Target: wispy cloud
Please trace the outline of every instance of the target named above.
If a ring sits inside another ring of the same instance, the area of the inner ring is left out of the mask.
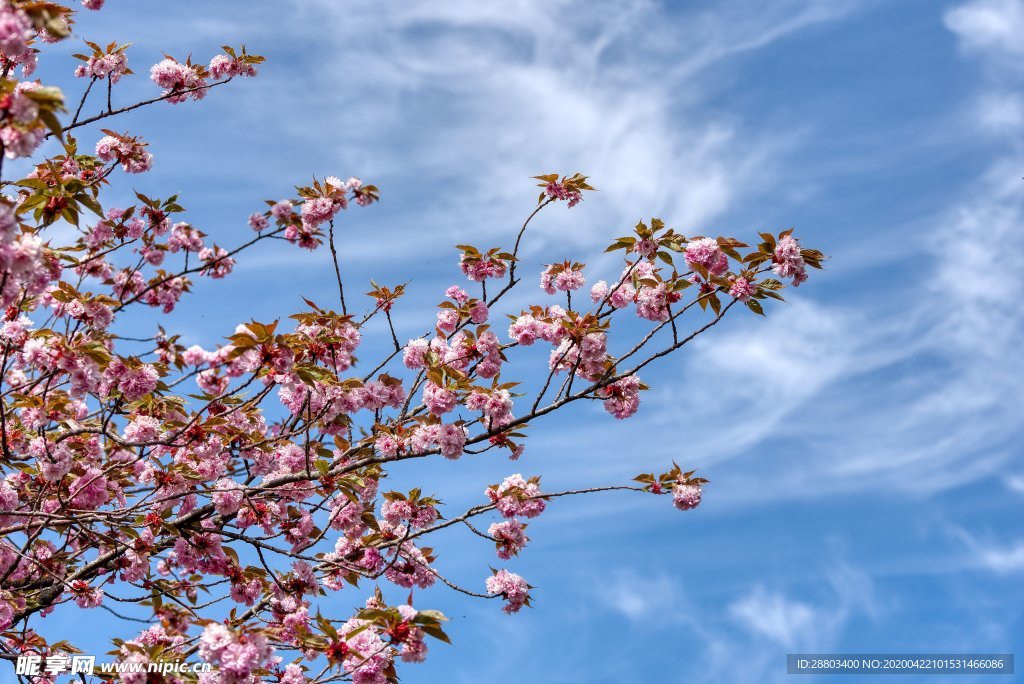
[[[811,497],[865,490],[936,492],[988,477],[1019,458],[1020,409],[1024,404],[1024,360],[1018,341],[1024,333],[1024,315],[1017,296],[1024,286],[1024,255],[1018,247],[1024,235],[1024,197],[1020,178],[1024,159],[1011,136],[1022,123],[1020,101],[1005,90],[1014,77],[993,71],[966,110],[973,115],[976,132],[1002,136],[1004,154],[994,157],[988,169],[945,199],[934,198],[929,220],[905,227],[901,239],[909,248],[898,261],[886,262],[887,275],[880,279],[872,252],[886,260],[886,239],[871,238],[872,249],[831,255],[849,289],[866,295],[818,305],[794,290],[791,307],[774,307],[767,321],[745,321],[696,344],[682,365],[683,381],[663,394],[661,424],[684,426],[688,446],[710,464],[736,460],[728,474],[732,502],[755,506],[766,497]],[[949,11],[944,18],[967,52],[992,67],[1020,57],[1022,42],[1007,40],[1008,32],[1024,20],[1024,2],[976,0]],[[694,388],[714,388],[715,402],[694,401]],[[783,472],[787,487],[764,487],[764,480]]]
[[[945,25],[958,36],[966,50],[984,53],[986,57],[1000,61],[1010,58],[1024,58],[1024,43],[1019,39],[1024,32],[1024,4],[1019,0],[972,0],[947,11],[944,17]]]
[[[794,142],[794,130],[764,130],[735,118],[705,115],[704,109],[716,86],[707,77],[709,70],[736,54],[761,47],[809,25],[836,17],[846,11],[843,3],[788,2],[766,10],[760,3],[726,2],[714,13],[683,12],[652,2],[519,1],[497,5],[459,0],[438,5],[299,3],[298,12],[311,18],[330,16],[335,27],[322,62],[332,87],[315,91],[340,113],[335,138],[347,156],[365,156],[368,165],[391,180],[428,177],[446,182],[446,195],[429,199],[417,214],[417,221],[433,234],[465,235],[467,228],[478,236],[509,232],[509,211],[517,212],[530,201],[521,180],[548,170],[591,173],[601,191],[592,201],[606,221],[595,227],[591,218],[568,215],[560,219],[559,242],[591,245],[605,240],[610,225],[635,220],[639,212],[670,216],[684,225],[699,225],[722,213],[739,194],[765,190],[775,159]]]
[[[1000,574],[1006,574],[1024,571],[1024,540],[1017,541],[1008,545],[1004,543],[982,538],[959,527],[953,527],[950,532],[964,543],[967,551],[966,560],[968,567],[979,567]]]
[[[788,650],[823,651],[836,642],[850,618],[860,613],[875,618],[879,612],[871,577],[846,563],[840,563],[825,573],[830,590],[822,601],[816,604],[788,597],[783,591],[770,589],[760,585],[730,604],[728,608],[729,614],[756,635],[774,642]]]

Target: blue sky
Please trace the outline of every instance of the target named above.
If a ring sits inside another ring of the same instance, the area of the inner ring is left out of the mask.
[[[395,486],[420,484],[456,507],[479,502],[482,488],[509,473],[542,474],[549,490],[622,481],[675,459],[712,479],[699,512],[681,515],[664,499],[612,495],[558,502],[530,526],[532,544],[509,567],[536,585],[536,607],[513,616],[448,591],[431,589],[417,599],[449,613],[454,647],[432,646],[427,663],[400,671],[405,682],[783,682],[786,652],[1024,652],[1024,575],[1022,423],[1024,240],[1024,3],[1019,0],[694,2],[538,0],[363,3],[337,2],[165,3],[110,1],[106,10],[79,23],[81,38],[134,42],[128,60],[139,74],[122,82],[122,103],[154,93],[144,74],[163,52],[205,60],[226,42],[269,57],[258,78],[215,91],[204,102],[150,108],[116,125],[149,138],[157,164],[135,187],[154,196],[180,190],[192,223],[226,246],[246,239],[245,216],[313,175],[358,175],[381,186],[383,202],[345,217],[343,260],[352,286],[412,280],[413,293],[396,317],[402,337],[416,336],[430,324],[415,308],[433,304],[456,278],[454,243],[505,244],[536,198],[529,176],[550,171],[587,173],[600,191],[574,210],[544,211],[526,245],[526,270],[563,258],[588,259],[642,217],[659,216],[685,234],[749,234],[795,226],[805,243],[831,255],[827,268],[761,319],[737,317],[649,374],[640,414],[621,424],[594,407],[573,409],[563,421],[532,425],[527,453],[517,465],[498,459],[419,465],[395,477]],[[206,283],[172,317],[188,341],[212,346],[240,320],[281,318],[301,307],[300,295],[327,302],[334,292],[328,256],[274,245],[245,257],[229,280]],[[494,552],[454,530],[438,543],[441,571],[467,585],[481,585]],[[57,613],[54,629],[78,633],[105,620],[96,614]],[[79,91],[54,57],[40,64],[42,78]],[[615,272],[612,259],[590,258],[591,281]],[[360,602],[363,594],[343,593],[331,600],[340,612]],[[538,289],[513,299],[512,307],[539,297]]]

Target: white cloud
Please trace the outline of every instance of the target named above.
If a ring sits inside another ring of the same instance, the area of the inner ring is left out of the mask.
[[[875,596],[874,583],[871,576],[845,562],[838,562],[824,574],[830,588],[821,600],[814,603],[787,597],[782,591],[756,586],[728,606],[729,615],[757,636],[773,641],[788,650],[825,651],[838,640],[850,619],[860,614],[874,619],[880,615],[881,609]]]
[[[962,541],[967,550],[966,563],[968,567],[980,568],[999,574],[1009,574],[1024,571],[1024,540],[1016,541],[1008,545],[982,538],[956,526],[950,528],[951,534]]]
[[[640,574],[633,571],[620,570],[612,574],[610,578],[599,580],[601,588],[597,595],[614,610],[632,621],[649,623],[675,619],[678,615],[665,613],[667,608],[677,612],[682,604],[683,591],[678,579],[663,572]]]
[[[1024,57],[1024,42],[1021,38],[1024,33],[1024,3],[1020,0],[973,0],[948,11],[944,17],[946,26],[952,31],[957,34],[965,48],[986,53],[1001,59],[1007,57]]]
[[[330,78],[331,87],[317,89],[314,96],[338,112],[339,124],[330,136],[348,158],[363,157],[376,176],[446,179],[451,194],[433,199],[416,217],[431,234],[466,236],[467,226],[474,234],[508,236],[511,218],[530,205],[532,192],[524,185],[532,174],[553,171],[589,173],[600,191],[589,200],[605,220],[595,227],[592,216],[569,213],[558,217],[559,230],[545,241],[592,245],[605,240],[611,226],[637,220],[639,212],[668,216],[682,225],[699,225],[722,213],[740,193],[748,195],[766,188],[776,159],[799,133],[792,130],[759,131],[729,117],[704,111],[709,94],[721,86],[709,78],[710,69],[731,56],[761,47],[807,26],[841,16],[847,3],[785,2],[769,8],[750,2],[723,3],[714,13],[686,13],[673,6],[643,1],[605,2],[519,0],[499,5],[462,0],[438,4],[396,3],[341,4],[324,0],[298,3],[300,15],[320,21],[329,16],[333,28],[321,71],[310,78]]]
[[[729,606],[730,614],[754,632],[776,642],[787,649],[802,648],[809,638],[817,633],[819,624],[823,617],[807,604],[788,599],[779,593],[768,592],[762,587],[757,587],[749,594]]]
[[[1024,157],[1011,136],[1024,122],[1024,106],[1008,87],[1015,77],[995,69],[974,101],[976,123],[1010,142],[978,179],[965,185],[943,205],[937,202],[930,220],[917,230],[902,232],[900,259],[885,262],[887,275],[879,288],[870,284],[878,275],[857,273],[880,268],[868,250],[833,254],[832,263],[844,264],[838,276],[855,293],[877,292],[826,307],[795,299],[793,307],[773,307],[768,321],[750,321],[709,335],[686,354],[684,382],[665,393],[664,422],[683,430],[688,444],[707,464],[736,460],[721,493],[734,503],[757,504],[767,497],[817,497],[840,491],[938,491],[999,473],[1018,457],[1024,357],[1018,349],[1024,326],[1019,294],[1024,288],[1024,198],[1021,193]],[[985,65],[994,66],[1023,52],[1024,41],[1007,41],[1007,30],[1024,36],[1024,3],[977,0],[946,13],[946,23]],[[694,401],[694,388],[714,387],[715,402]],[[787,487],[764,487],[764,480],[785,472]],[[871,239],[872,250],[887,252],[886,239]],[[837,278],[837,272],[825,271],[820,280]],[[771,460],[761,457],[770,448]]]
[[[993,92],[982,95],[979,99],[976,106],[975,115],[983,130],[998,135],[1010,134],[1024,127],[1024,99],[1015,93],[999,92]]]

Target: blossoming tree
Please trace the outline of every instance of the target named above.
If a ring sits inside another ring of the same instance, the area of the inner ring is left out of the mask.
[[[206,65],[167,57],[148,70],[158,91],[147,101],[115,106],[117,82],[131,74],[127,45],[86,43],[75,72],[84,86],[74,98],[30,78],[43,48],[70,35],[75,9],[37,0],[0,0],[0,151],[5,159],[29,158],[31,171],[22,179],[4,179],[0,210],[0,443],[0,659],[77,653],[67,635],[49,635],[44,618],[64,603],[121,614],[126,604],[148,616],[144,630],[126,618],[121,634],[111,634],[117,660],[146,663],[197,658],[216,666],[202,682],[393,681],[397,661],[423,661],[430,639],[447,640],[442,613],[416,603],[416,591],[440,582],[463,594],[499,600],[508,614],[530,604],[530,584],[507,568],[482,572],[466,586],[443,574],[428,538],[438,530],[461,525],[495,548],[498,566],[524,551],[527,523],[556,499],[615,490],[669,496],[680,511],[698,507],[704,480],[677,466],[604,487],[552,492],[542,490],[539,477],[514,474],[483,488],[478,506],[449,512],[423,488],[385,492],[384,478],[409,459],[521,458],[527,424],[538,429],[569,404],[594,399],[619,420],[638,411],[644,368],[709,330],[735,309],[763,314],[762,304],[821,264],[822,254],[801,247],[789,231],[762,235],[753,248],[733,238],[684,236],[654,218],[613,241],[607,251],[621,253],[622,271],[586,288],[583,262],[551,263],[541,274],[534,306],[510,313],[511,325],[500,326],[502,299],[527,276],[516,268],[531,219],[552,205],[576,206],[592,188],[585,176],[538,175],[539,200],[506,249],[461,245],[457,279],[435,311],[423,312],[426,335],[401,343],[390,318],[406,288],[374,285],[365,306],[348,296],[334,228],[344,209],[376,203],[379,189],[354,178],[316,180],[248,217],[249,237],[236,247],[221,247],[183,218],[179,198],[138,195],[134,206],[111,207],[105,193],[121,174],[147,173],[154,161],[144,139],[121,132],[120,122],[138,107],[180,105],[241,77],[254,76],[263,57],[226,47]],[[272,238],[285,249],[330,249],[338,291],[290,317],[290,321],[242,321],[216,350],[179,344],[179,336],[156,326],[199,278],[225,278],[246,250]],[[516,379],[537,372],[516,363],[518,349],[532,344],[551,349],[543,380],[527,391]],[[355,614],[330,615],[330,594],[363,592]],[[123,311],[152,308],[152,328],[132,330],[118,323]],[[390,336],[386,347],[360,348],[363,334],[375,325]],[[638,338],[619,332],[622,317],[640,317],[647,326]],[[47,138],[56,143],[50,156],[36,154]],[[147,681],[145,673],[120,675],[128,683]],[[182,672],[160,681],[188,681],[196,675]],[[104,0],[82,0],[85,8],[100,11]]]

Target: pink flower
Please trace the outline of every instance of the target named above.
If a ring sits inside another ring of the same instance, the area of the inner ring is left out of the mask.
[[[674,506],[681,511],[691,510],[697,507],[701,502],[702,491],[700,486],[691,484],[676,484],[673,488],[672,493]]]
[[[466,407],[471,410],[479,410],[483,412],[485,417],[484,426],[490,429],[509,424],[514,418],[511,411],[513,404],[511,395],[507,389],[498,389],[489,391],[474,390],[467,398]]]
[[[23,10],[13,5],[9,0],[4,0],[0,5],[0,51],[5,56],[13,56],[22,54],[28,50],[28,42],[35,33],[30,20]]]
[[[649,257],[656,253],[658,245],[654,240],[648,239],[640,239],[633,247],[632,251],[644,257]]]
[[[152,416],[137,416],[129,423],[124,432],[124,436],[126,441],[141,443],[150,442],[156,439],[162,432],[160,420]]]
[[[501,595],[506,601],[503,611],[509,614],[517,612],[525,605],[529,605],[529,587],[523,578],[502,568],[485,581],[487,592],[493,595]]]
[[[258,213],[254,213],[249,216],[248,223],[251,229],[257,232],[259,232],[267,228],[269,224],[267,217]]]
[[[545,194],[550,198],[557,200],[567,200],[569,209],[575,206],[582,200],[582,193],[578,190],[568,190],[562,183],[553,181],[549,183],[545,188]]]
[[[430,412],[436,415],[442,415],[452,410],[455,406],[458,400],[458,396],[456,392],[439,386],[429,381],[424,385],[423,398],[424,403]]]
[[[443,308],[438,311],[437,316],[437,328],[445,334],[449,335],[454,332],[458,324],[460,317],[458,311],[453,309]]]
[[[45,129],[41,127],[32,128],[27,130],[8,125],[0,129],[0,142],[4,144],[5,156],[10,159],[31,156],[44,139],[45,135]]]
[[[218,513],[225,516],[230,515],[238,511],[244,499],[244,491],[241,485],[234,481],[226,478],[223,478],[217,481],[212,498],[213,503]]]
[[[300,212],[302,217],[303,223],[310,228],[315,228],[325,222],[333,218],[342,207],[331,199],[326,197],[319,197],[312,199],[306,200],[303,204]]]
[[[105,0],[82,0],[82,4],[84,8],[95,11],[101,10],[104,4]]]
[[[537,338],[543,338],[544,325],[530,314],[523,314],[516,319],[509,327],[509,336],[512,340],[521,345],[528,346],[532,345]]]
[[[729,294],[743,303],[750,301],[751,297],[756,293],[756,286],[745,278],[739,277],[732,281],[729,291]]]
[[[291,220],[294,208],[293,203],[285,199],[274,204],[271,208],[271,215],[278,221],[283,222],[287,222]]]
[[[468,299],[468,295],[465,290],[457,286],[453,285],[448,288],[445,292],[445,296],[454,300],[460,305],[465,303]]]
[[[125,136],[116,136],[107,135],[98,141],[96,147],[96,157],[102,161],[107,162],[113,161],[121,164],[122,169],[128,173],[142,173],[151,169],[154,157],[145,149],[146,143],[137,138]]]
[[[785,235],[778,242],[773,255],[773,272],[782,277],[792,278],[793,285],[798,286],[807,279],[806,265],[801,253],[801,249],[798,241],[790,235]]]
[[[151,67],[150,74],[151,80],[159,86],[165,89],[164,95],[172,95],[166,100],[173,104],[184,102],[190,95],[195,101],[204,98],[208,89],[205,79],[200,77],[195,67],[180,63],[171,58],[166,58]]]
[[[486,489],[485,493],[503,517],[512,518],[519,516],[530,518],[538,516],[544,511],[546,504],[541,495],[539,484],[539,478],[534,477],[528,481],[523,478],[521,474],[516,473],[505,478],[500,485],[493,485]]]
[[[484,323],[488,320],[489,310],[487,306],[483,301],[478,301],[470,310],[470,320],[475,324],[480,325]]]
[[[375,447],[383,456],[390,457],[394,457],[398,452],[401,446],[400,442],[392,435],[385,433],[379,436],[375,442]]]
[[[552,295],[557,291],[573,291],[579,289],[586,283],[582,271],[583,265],[566,262],[559,264],[549,264],[541,274],[540,281],[541,287],[547,294]]]
[[[196,253],[200,252],[204,247],[201,233],[185,222],[174,223],[172,231],[167,241],[167,246],[169,251],[176,253],[181,250]]]
[[[437,443],[442,456],[450,460],[456,460],[462,455],[465,445],[467,435],[466,430],[463,426],[455,424],[441,425],[437,437]]]
[[[684,255],[687,263],[691,265],[698,265],[706,268],[711,275],[720,276],[728,270],[728,258],[719,246],[716,240],[712,238],[702,238],[688,242]]]
[[[507,270],[507,266],[504,261],[484,255],[479,257],[471,257],[464,253],[460,257],[460,270],[466,275],[469,280],[476,282],[481,282],[489,278],[496,279],[503,278]]]
[[[89,586],[88,582],[81,580],[73,580],[69,586],[70,592],[74,596],[76,604],[81,608],[93,608],[101,605],[104,597],[103,591],[99,587],[94,588]]]
[[[607,357],[607,338],[605,333],[588,333],[579,344],[568,338],[561,341],[558,347],[552,350],[549,359],[549,367],[556,372],[575,369],[576,374],[588,380],[596,380],[604,373]]]
[[[241,59],[233,58],[225,54],[215,56],[211,61],[208,70],[212,78],[219,79],[230,78],[236,76],[250,77],[256,75],[256,68],[251,64],[247,63]]]
[[[606,398],[603,403],[606,411],[618,419],[624,419],[630,417],[637,411],[640,402],[639,393],[641,382],[635,375],[630,375],[597,390],[597,395]]]
[[[406,367],[410,369],[422,369],[426,364],[426,356],[429,350],[429,343],[423,338],[408,341],[403,353],[403,362]]]
[[[637,290],[635,296],[637,316],[648,320],[664,322],[671,318],[670,304],[679,300],[679,294],[669,291],[667,285],[663,282],[659,282],[655,287],[644,286]]]
[[[488,529],[488,534],[495,538],[498,557],[507,560],[518,553],[526,544],[528,539],[525,535],[525,526],[514,519],[496,523],[492,523]]]
[[[114,360],[104,373],[104,378],[111,388],[116,388],[124,397],[129,402],[135,401],[155,390],[160,376],[154,366],[145,363],[136,368],[130,368],[119,360]]]
[[[338,653],[346,673],[351,675],[353,684],[385,684],[387,677],[385,672],[392,664],[392,652],[382,638],[379,631],[364,620],[353,618],[344,624],[338,631],[344,641],[338,644],[329,644],[328,653]]]
[[[399,560],[391,565],[385,572],[385,577],[396,585],[406,588],[418,587],[422,589],[428,588],[435,583],[436,577],[430,570],[429,562],[423,552],[411,542],[404,542],[398,552]],[[403,533],[405,528],[400,528]]]
[[[127,58],[123,50],[107,54],[90,56],[84,65],[80,65],[75,72],[76,77],[89,77],[99,79],[109,78],[111,84],[116,84],[128,70]]]
[[[228,252],[225,249],[218,247],[212,248],[204,248],[199,253],[199,259],[207,265],[202,269],[202,273],[216,279],[222,278],[231,273],[236,260],[228,256]]]

